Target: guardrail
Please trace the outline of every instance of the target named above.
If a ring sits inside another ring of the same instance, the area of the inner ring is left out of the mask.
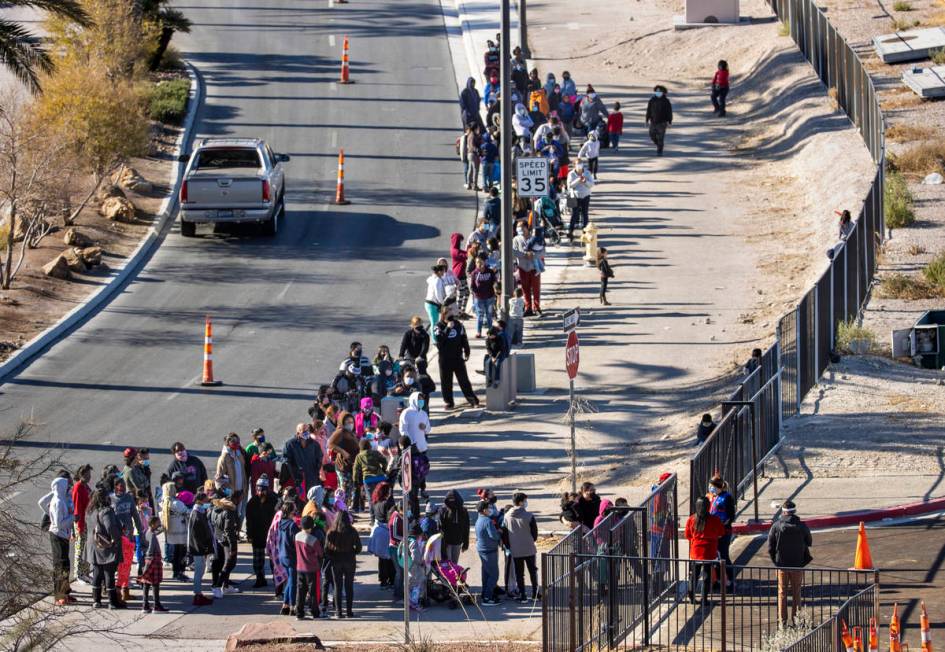
[[[808,634],[793,644],[783,648],[782,652],[822,652],[826,650],[842,650],[847,649],[842,637],[843,628],[846,627],[852,634],[857,627],[866,634],[861,639],[867,642],[871,618],[878,618],[879,609],[878,605],[879,587],[877,578],[876,582],[857,593],[844,603],[836,612]]]
[[[767,0],[775,14],[789,27],[792,38],[839,106],[858,129],[876,166],[873,181],[848,237],[835,246],[826,270],[793,310],[779,319],[775,344],[764,353],[763,371],[758,370],[745,379],[723,407],[723,419],[690,462],[690,510],[714,473],[718,472],[738,489],[737,496],[745,496],[754,489],[765,459],[779,448],[782,419],[798,414],[803,400],[826,369],[835,348],[838,325],[859,317],[876,273],[876,251],[884,238],[885,122],[874,85],[856,54],[812,0]],[[755,499],[755,519],[759,505]]]

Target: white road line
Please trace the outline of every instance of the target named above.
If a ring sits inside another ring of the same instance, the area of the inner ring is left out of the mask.
[[[337,146],[337,132],[338,131],[334,130],[331,133],[331,144],[332,148],[338,147]]]
[[[329,35],[329,43],[330,47],[334,48],[336,45],[335,35],[331,34],[333,35]]]
[[[182,386],[181,389],[185,389],[193,385],[202,378],[202,374],[199,374],[193,378]],[[168,396],[166,400],[170,401],[178,396],[183,392],[179,391]]]
[[[333,82],[330,82],[330,90],[333,91],[337,91],[338,89],[337,82]]]
[[[293,284],[295,280],[290,280],[283,289],[278,296],[279,300],[283,299]]]

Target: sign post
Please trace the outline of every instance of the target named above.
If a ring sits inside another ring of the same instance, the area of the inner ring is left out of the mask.
[[[403,490],[402,501],[402,512],[403,534],[402,540],[403,550],[403,576],[404,608],[403,612],[405,632],[404,644],[408,646],[411,642],[410,633],[410,614],[409,577],[410,562],[409,557],[410,553],[408,541],[408,510],[409,494],[412,489],[412,457],[410,447],[402,454],[401,475],[401,481]]]
[[[577,374],[579,366],[579,341],[576,328],[580,321],[580,311],[576,308],[564,315],[564,329],[568,334],[565,352],[566,369],[569,377],[570,392],[569,399],[569,407],[571,459],[571,479],[572,493],[576,493],[577,489],[576,480],[576,449],[574,379]]]
[[[541,197],[549,194],[549,159],[541,157],[519,157],[516,162],[516,186],[517,194],[521,197]]]

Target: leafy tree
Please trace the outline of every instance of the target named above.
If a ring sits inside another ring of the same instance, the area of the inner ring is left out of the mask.
[[[153,71],[157,70],[175,32],[190,33],[192,22],[179,10],[166,6],[167,0],[142,0],[142,14],[146,22],[154,24],[159,31],[157,38],[157,44],[155,49],[151,54],[148,61],[148,70]]]
[[[16,21],[0,18],[0,63],[4,66],[35,93],[41,91],[40,73],[49,73],[53,67],[53,62],[47,50],[41,46],[38,37]],[[70,22],[82,26],[89,26],[92,22],[78,0],[5,0],[4,5],[8,8],[32,8],[44,11],[64,22]]]

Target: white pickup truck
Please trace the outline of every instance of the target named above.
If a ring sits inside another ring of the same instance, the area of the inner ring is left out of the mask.
[[[191,154],[180,159],[188,161],[180,191],[180,224],[182,237],[196,236],[196,225],[200,223],[259,223],[265,235],[275,236],[279,221],[285,215],[285,176],[282,164],[290,159],[288,155],[274,153],[266,143],[259,139],[201,139]]]

